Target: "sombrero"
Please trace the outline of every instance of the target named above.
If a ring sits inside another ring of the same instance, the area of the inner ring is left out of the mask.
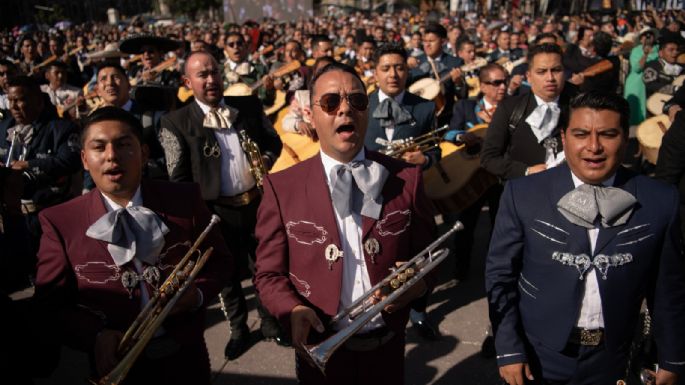
[[[146,35],[136,35],[122,40],[119,47],[122,52],[129,54],[137,54],[142,53],[142,48],[145,46],[153,46],[158,48],[162,52],[172,51],[178,48],[181,44],[177,41],[163,37],[144,34]]]
[[[119,47],[117,43],[108,43],[103,50],[99,51],[95,51],[87,54],[87,57],[91,59],[103,59],[114,58],[127,57],[128,55],[120,51]]]

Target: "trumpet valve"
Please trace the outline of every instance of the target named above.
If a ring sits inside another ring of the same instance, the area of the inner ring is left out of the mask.
[[[398,278],[395,278],[390,280],[390,287],[394,290],[398,289],[402,284]]]
[[[407,280],[408,277],[406,273],[407,272],[403,272],[398,274],[397,278],[401,284],[404,284]]]
[[[406,274],[407,278],[409,278],[413,277],[416,273],[415,269],[411,267],[410,267],[406,269],[404,273]]]

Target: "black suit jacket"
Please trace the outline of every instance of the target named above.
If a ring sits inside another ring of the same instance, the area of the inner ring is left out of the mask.
[[[480,157],[482,167],[494,175],[502,179],[507,180],[525,175],[526,168],[538,164],[545,162],[546,150],[537,140],[530,127],[525,121],[536,107],[537,103],[533,92],[507,98],[498,105],[488,129]],[[561,114],[557,128],[552,135],[557,141],[557,151],[562,151],[562,146],[560,138],[560,128],[568,118],[569,110],[569,100],[577,93],[577,89],[568,83],[566,83],[560,97],[558,104],[561,109]],[[509,120],[518,104],[523,104],[527,106],[521,119],[513,130],[509,126]]]
[[[682,150],[685,148],[685,112],[680,111],[676,116],[668,131],[664,134],[655,171],[655,177],[678,187],[680,195],[680,209],[681,219],[685,214],[685,151]],[[685,223],[681,225],[683,235],[685,236]]]
[[[393,134],[393,140],[415,138],[421,135],[428,133],[436,128],[435,117],[435,103],[405,91],[401,104],[414,118],[411,122],[397,125]],[[376,91],[369,96],[369,119],[368,126],[365,138],[365,147],[374,151],[378,151],[384,147],[376,142],[377,137],[387,140],[386,132],[380,125],[380,121],[371,116],[379,104],[379,93]],[[434,148],[423,153],[428,157],[428,162],[424,165],[424,169],[429,167],[440,159],[440,148]]]
[[[476,114],[475,109],[478,104],[478,100],[472,99],[462,99],[457,102],[454,107],[451,120],[449,125],[451,130],[467,131],[471,125],[476,125],[482,123],[478,118]]]
[[[581,51],[579,46],[575,45],[569,45],[566,50],[563,57],[563,64],[567,75],[575,73],[579,73],[597,61],[595,59],[584,56]]]
[[[200,185],[203,199],[208,200],[214,200],[220,196],[220,185],[221,157],[205,155],[205,149],[219,148],[212,128],[203,127],[204,114],[196,101],[186,106],[162,117],[161,124],[160,140],[164,149],[167,162],[167,167],[170,181],[185,182],[193,181]],[[279,137],[263,112],[262,105],[254,95],[245,97],[225,97],[224,102],[240,112],[232,126],[239,131],[245,130],[248,136],[257,143],[262,154],[270,157],[272,165],[280,154],[282,144]]]

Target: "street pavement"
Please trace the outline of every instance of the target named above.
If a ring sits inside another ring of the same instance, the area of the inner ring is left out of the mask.
[[[433,292],[428,310],[428,317],[439,329],[442,335],[439,341],[424,341],[409,324],[407,332],[405,375],[407,385],[433,384],[450,385],[490,385],[501,384],[494,358],[484,359],[480,353],[481,344],[485,337],[488,326],[487,305],[485,298],[483,278],[484,257],[486,252],[490,223],[488,215],[484,211],[478,223],[469,279],[459,282],[454,279],[454,252],[440,267],[440,283]],[[209,307],[205,336],[210,355],[214,385],[238,384],[243,385],[277,385],[296,384],[294,365],[294,349],[278,346],[273,342],[259,341],[259,321],[255,306],[255,293],[250,281],[246,280],[242,283],[246,291],[250,312],[248,321],[252,334],[254,345],[242,356],[234,361],[226,361],[223,353],[228,337],[228,324],[217,302]],[[83,384],[88,376],[87,356],[64,347],[62,351],[60,365],[50,378],[35,380],[40,385]],[[450,238],[446,243],[453,249],[453,242]]]

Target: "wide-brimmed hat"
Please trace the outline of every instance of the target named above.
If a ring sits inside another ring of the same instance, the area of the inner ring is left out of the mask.
[[[639,31],[638,37],[642,37],[643,34],[650,33],[656,38],[660,37],[659,36],[659,32],[658,29],[652,27],[646,26]]]
[[[147,35],[136,35],[122,40],[119,47],[122,52],[129,54],[138,54],[142,53],[142,48],[145,46],[153,46],[158,48],[162,52],[167,52],[175,50],[180,47],[180,42],[169,38],[145,34]]]
[[[87,57],[91,59],[103,59],[114,58],[127,57],[128,55],[120,51],[118,43],[108,43],[103,50],[99,51],[94,51],[87,54]]]

